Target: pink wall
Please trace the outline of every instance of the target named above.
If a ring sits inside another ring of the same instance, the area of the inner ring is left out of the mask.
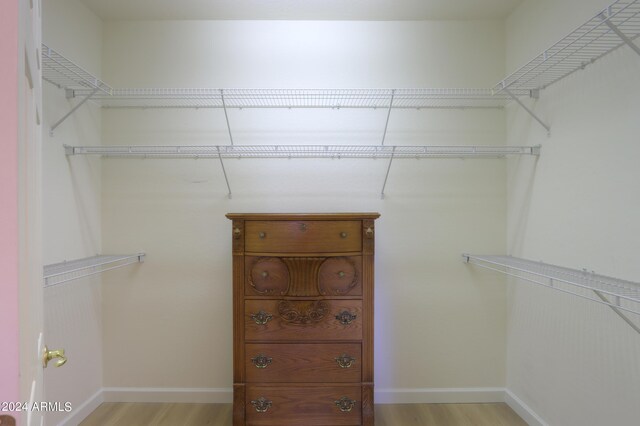
[[[3,152],[0,156],[0,347],[0,401],[19,401],[19,386],[18,287],[18,129],[18,0],[4,1],[0,15],[0,89],[0,148]]]

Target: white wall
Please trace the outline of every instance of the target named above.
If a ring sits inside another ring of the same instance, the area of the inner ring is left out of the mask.
[[[44,265],[91,256],[101,252],[101,160],[82,158],[67,161],[62,144],[100,145],[101,110],[90,103],[86,103],[57,128],[53,137],[49,137],[49,128],[72,108],[78,100],[66,100],[64,91],[44,81],[43,164],[43,257]],[[47,368],[45,372],[45,401],[71,402],[75,412],[102,387],[102,301],[99,275],[46,288],[44,292],[46,342],[51,349],[64,348],[69,360],[62,368]],[[78,0],[43,0],[43,42],[95,75],[101,75],[101,53],[102,22]],[[47,413],[46,424],[56,424],[70,414],[64,413]]]
[[[379,211],[382,215],[377,226],[376,289],[376,383],[383,400],[408,400],[410,391],[418,391],[418,399],[429,400],[434,395],[424,391],[445,388],[481,389],[505,386],[505,281],[472,271],[460,261],[461,252],[505,252],[506,162],[499,160],[406,160],[393,163],[384,201],[379,198],[387,161],[327,160],[236,160],[225,163],[234,197],[229,201],[219,163],[208,160],[116,160],[103,161],[102,235],[104,252],[148,252],[147,261],[138,268],[117,270],[103,278],[105,387],[229,390],[232,381],[231,276],[230,223],[223,215],[228,212]],[[504,26],[499,21],[467,22],[126,22],[104,23],[103,77],[116,87],[489,87],[501,78],[504,67]],[[237,143],[380,143],[386,111],[232,111],[229,116]],[[222,110],[103,110],[103,138],[104,144],[228,144]],[[393,111],[387,144],[503,144],[505,124],[503,111]]]
[[[542,153],[538,163],[510,160],[508,174],[508,252],[513,255],[579,269],[586,268],[607,275],[639,282],[640,265],[634,257],[639,248],[640,170],[637,166],[640,106],[640,57],[626,46],[542,92],[540,100],[533,104],[536,112],[551,125],[551,137],[518,107],[508,110],[508,144],[542,144]],[[606,306],[524,283],[509,283],[507,387],[550,425],[572,426],[635,425],[640,417],[640,336]],[[592,0],[535,1],[527,0],[507,21],[507,62],[509,73],[607,6],[610,1]],[[640,317],[630,314],[635,323],[640,325]]]

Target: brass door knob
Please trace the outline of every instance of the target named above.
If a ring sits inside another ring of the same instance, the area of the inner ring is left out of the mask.
[[[46,368],[49,362],[54,359],[58,359],[53,366],[60,367],[67,362],[67,358],[65,355],[65,349],[53,350],[49,350],[47,346],[45,346],[43,352],[43,367]]]

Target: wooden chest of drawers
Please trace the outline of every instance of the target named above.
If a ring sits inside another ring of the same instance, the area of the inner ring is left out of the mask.
[[[284,426],[349,426],[374,426],[373,391],[373,308],[374,220],[380,216],[376,213],[344,213],[340,214],[227,214],[232,221],[233,267],[234,401],[233,426],[255,425]]]

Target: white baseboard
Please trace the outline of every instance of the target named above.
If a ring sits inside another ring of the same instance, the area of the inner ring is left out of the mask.
[[[389,389],[376,389],[374,395],[374,400],[376,404],[428,403],[483,403],[504,402],[505,394],[505,388],[393,388]]]
[[[103,389],[99,389],[97,392],[87,399],[84,403],[77,407],[74,407],[68,416],[62,421],[58,423],[58,426],[76,426],[97,408],[104,402]]]
[[[550,426],[542,418],[535,413],[532,409],[513,393],[510,390],[506,389],[505,390],[504,402],[510,407],[530,426]]]
[[[171,403],[232,403],[233,399],[232,388],[145,388],[123,387],[108,387],[103,389],[104,402],[148,402]]]

